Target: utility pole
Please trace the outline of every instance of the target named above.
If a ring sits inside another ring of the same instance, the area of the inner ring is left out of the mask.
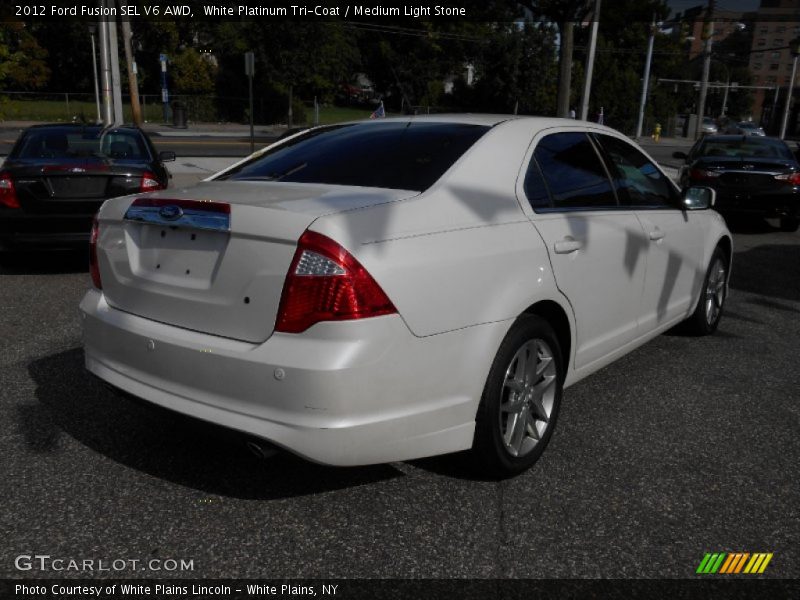
[[[704,46],[703,54],[704,58],[699,99],[698,101],[697,120],[695,130],[695,139],[699,139],[701,135],[707,93],[711,59],[712,41],[714,25],[713,22],[713,14],[715,7],[715,0],[708,0],[708,8],[706,14],[703,32]]]
[[[123,110],[121,92],[121,82],[119,66],[119,50],[118,45],[116,20],[112,18],[108,22],[109,32],[109,55],[111,68],[112,86],[114,110],[113,111],[113,124],[116,126],[123,124]],[[105,3],[111,9],[115,8],[115,0],[106,0]]]
[[[113,107],[111,89],[111,73],[109,61],[109,42],[108,23],[107,19],[101,17],[98,24],[99,30],[100,55],[101,71],[101,84],[103,109],[102,122],[104,126],[109,126],[113,121]]]
[[[591,25],[589,49],[588,53],[583,94],[579,119],[583,120],[587,120],[590,100],[596,44],[600,13],[601,0],[595,0],[595,6]]]
[[[793,94],[794,83],[797,71],[798,57],[800,57],[800,38],[794,38],[790,43],[791,52],[793,56],[793,61],[791,74],[788,85],[779,138],[784,139],[786,132],[790,107],[791,101]]]
[[[135,65],[132,48],[132,33],[129,18],[126,16],[122,18],[121,24],[128,80],[133,122],[137,127],[141,126],[142,122],[141,108],[139,99],[137,75]],[[126,0],[119,0],[122,6],[126,6]]]
[[[245,53],[245,73],[248,78],[249,98],[249,113],[250,135],[250,149],[251,155],[254,151],[254,117],[253,88],[254,66],[254,53],[250,51]]]
[[[635,137],[637,139],[641,137],[642,133],[645,110],[648,92],[650,72],[656,28],[655,15],[654,15],[648,44],[648,48],[646,57],[639,111]]]
[[[574,40],[574,22],[570,20],[560,23],[560,29],[559,74],[557,104],[557,116],[563,118],[568,117],[570,109],[571,71]]]

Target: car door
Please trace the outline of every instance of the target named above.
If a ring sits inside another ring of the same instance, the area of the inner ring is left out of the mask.
[[[620,202],[634,210],[645,233],[646,271],[639,320],[640,334],[645,334],[664,324],[686,316],[704,273],[703,258],[703,227],[706,219],[703,213],[681,210],[679,192],[664,174],[637,148],[623,139],[597,132],[594,136],[602,148],[607,159]]]
[[[573,130],[549,134],[537,140],[525,174],[524,193],[534,212],[530,218],[547,246],[557,285],[574,309],[576,325],[575,369],[580,369],[591,364],[635,339],[645,272],[644,254],[646,245],[640,222],[633,211],[619,205],[610,177],[594,143],[585,132]]]

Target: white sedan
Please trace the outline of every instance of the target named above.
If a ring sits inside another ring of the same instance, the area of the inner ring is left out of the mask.
[[[87,369],[114,387],[155,404],[227,427],[311,460],[332,465],[358,465],[403,460],[471,449],[477,464],[499,476],[520,472],[535,462],[553,434],[564,389],[679,323],[698,334],[714,333],[722,313],[732,255],[731,235],[712,206],[714,192],[703,187],[681,191],[640,148],[611,128],[573,120],[499,116],[456,115],[386,119],[315,128],[282,140],[195,187],[109,199],[99,212],[92,232],[92,286],[81,303]]]

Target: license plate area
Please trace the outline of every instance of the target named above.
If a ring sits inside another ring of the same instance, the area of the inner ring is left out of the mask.
[[[89,176],[64,176],[60,177],[51,177],[47,179],[54,199],[71,199],[94,198],[100,198],[105,195],[107,184],[107,176],[101,176],[93,177]]]
[[[127,223],[125,230],[127,251],[131,272],[137,277],[169,286],[194,289],[210,289],[217,274],[229,240],[229,233],[220,231],[194,230],[177,227]]]

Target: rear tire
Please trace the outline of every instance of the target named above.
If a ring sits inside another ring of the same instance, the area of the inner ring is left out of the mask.
[[[724,305],[727,295],[728,262],[722,250],[718,246],[712,255],[702,286],[700,297],[694,312],[685,322],[685,331],[691,335],[702,336],[713,334],[717,328],[723,312]]]
[[[786,232],[796,232],[800,226],[800,218],[794,217],[781,217],[780,220],[779,230]]]
[[[485,475],[495,478],[502,478],[522,472],[532,466],[541,455],[550,439],[556,424],[563,390],[564,364],[558,339],[549,324],[538,316],[524,316],[519,319],[505,337],[491,366],[476,418],[476,427],[472,452],[477,463]]]

